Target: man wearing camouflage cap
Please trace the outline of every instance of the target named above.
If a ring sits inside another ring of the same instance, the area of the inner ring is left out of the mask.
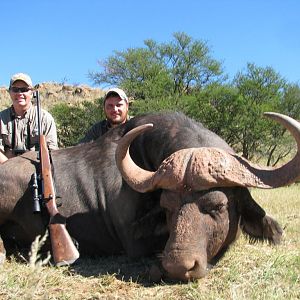
[[[128,114],[129,104],[128,98],[123,90],[119,88],[112,88],[107,91],[103,101],[104,113],[107,118],[97,123],[90,128],[83,139],[81,139],[79,143],[84,143],[89,142],[96,139],[101,136],[105,133],[111,128],[115,127],[126,122],[130,118]]]
[[[12,101],[12,106],[0,112],[0,163],[2,163],[9,158],[19,155],[30,150],[35,150],[39,140],[37,129],[37,115],[35,107],[32,104],[33,92],[34,88],[30,76],[24,73],[17,73],[11,77],[8,91]],[[42,109],[41,112],[41,118],[42,130],[41,134],[45,135],[48,146],[51,149],[57,149],[57,137],[56,126],[53,118],[50,113]]]

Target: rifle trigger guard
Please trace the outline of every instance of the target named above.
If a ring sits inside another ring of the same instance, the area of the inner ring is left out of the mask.
[[[49,197],[45,198],[47,197],[42,197],[43,201],[43,203],[46,203],[52,200],[54,199],[52,198],[54,198],[52,194],[50,194]]]

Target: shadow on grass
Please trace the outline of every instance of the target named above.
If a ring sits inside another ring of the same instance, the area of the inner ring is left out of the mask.
[[[124,255],[116,255],[114,256],[98,256],[92,257],[86,256],[82,256],[73,264],[67,267],[71,274],[77,274],[86,277],[90,277],[113,276],[117,279],[127,282],[134,282],[146,286],[152,286],[158,283],[164,284],[165,283],[169,284],[178,283],[177,281],[172,280],[165,276],[164,271],[161,265],[159,258],[155,255],[148,257],[143,257],[134,259]],[[8,243],[5,243],[7,251],[7,260],[13,260],[19,263],[28,263],[30,258],[30,249],[18,247],[13,243],[8,246]],[[40,259],[44,260],[48,253],[44,251],[39,251]],[[53,266],[53,262],[51,260],[49,264]]]
[[[91,258],[84,257],[79,259],[76,263],[69,267],[72,273],[80,274],[82,276],[89,277],[93,276],[98,277],[108,275],[113,276],[119,280],[138,283],[144,286],[152,286],[158,283],[167,283],[172,285],[173,281],[163,277],[163,271],[158,258],[154,256],[145,258],[132,259],[124,255],[114,256]]]

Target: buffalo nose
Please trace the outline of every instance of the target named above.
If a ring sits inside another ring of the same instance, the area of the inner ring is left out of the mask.
[[[190,255],[185,255],[184,257],[172,254],[171,259],[169,254],[167,259],[166,257],[162,260],[162,264],[168,275],[173,279],[178,279],[176,280],[186,281],[203,278],[207,273],[207,265],[206,258],[204,261],[198,258],[194,258]]]

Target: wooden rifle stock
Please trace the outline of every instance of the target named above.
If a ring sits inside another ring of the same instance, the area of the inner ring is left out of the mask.
[[[43,198],[49,214],[50,216],[49,229],[52,248],[52,253],[55,264],[59,266],[64,265],[71,264],[79,258],[79,253],[72,240],[66,228],[66,218],[61,215],[58,211],[56,203],[56,198],[54,188],[53,180],[51,170],[51,166],[49,152],[47,147],[46,140],[44,135],[40,135],[40,153],[41,171],[43,190]]]

